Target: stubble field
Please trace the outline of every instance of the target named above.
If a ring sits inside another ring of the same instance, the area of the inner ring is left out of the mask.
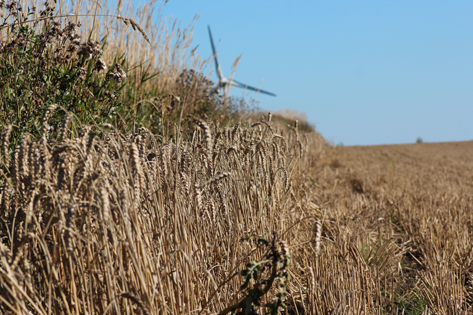
[[[379,298],[395,301],[393,311],[405,309],[405,313],[418,314],[429,311],[433,314],[454,314],[471,312],[472,266],[472,243],[473,141],[452,143],[435,143],[348,147],[333,147],[327,150],[322,162],[315,172],[315,183],[319,188],[319,204],[324,207],[326,228],[323,243],[328,254],[323,259],[358,262],[365,268],[370,270],[370,278],[378,285]],[[353,279],[347,279],[347,285],[352,284]],[[360,253],[363,259],[355,258]],[[345,300],[350,297],[347,290]]]

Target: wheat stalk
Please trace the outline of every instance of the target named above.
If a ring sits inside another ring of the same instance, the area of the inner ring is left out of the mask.
[[[13,125],[9,125],[3,130],[2,139],[2,149],[4,164],[7,170],[10,168],[10,162],[9,147],[9,143]]]
[[[43,114],[41,121],[41,129],[42,141],[46,143],[47,137],[49,134],[49,130],[48,121],[51,115],[58,106],[58,104],[50,104]]]

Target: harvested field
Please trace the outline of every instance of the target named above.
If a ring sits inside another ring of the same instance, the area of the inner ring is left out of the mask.
[[[348,147],[334,147],[327,151],[320,166],[315,170],[314,183],[320,188],[319,205],[325,209],[326,227],[323,235],[324,259],[330,260],[337,259],[337,254],[356,262],[352,251],[359,252],[363,258],[360,263],[379,276],[370,276],[378,285],[379,299],[387,301],[383,305],[388,313],[404,309],[406,314],[419,314],[424,311],[439,314],[461,314],[471,312],[473,257],[472,242],[473,142],[441,143]],[[326,287],[335,286],[333,277],[329,277]],[[347,287],[345,300],[351,296]],[[335,279],[339,270],[333,271]]]

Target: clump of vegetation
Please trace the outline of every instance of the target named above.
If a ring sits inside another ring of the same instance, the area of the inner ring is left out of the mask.
[[[21,134],[27,133],[37,137],[41,126],[41,118],[50,105],[57,104],[61,115],[53,115],[49,129],[58,131],[61,118],[66,113],[73,113],[81,122],[89,124],[94,123],[100,124],[106,121],[111,121],[116,115],[119,105],[120,83],[127,77],[118,60],[108,68],[103,58],[103,44],[90,40],[82,40],[77,31],[81,24],[68,21],[63,27],[60,22],[54,20],[55,7],[47,2],[36,18],[36,8],[25,8],[15,1],[8,4],[1,2],[0,10],[6,10],[6,15],[0,23],[0,29],[9,29],[7,40],[2,42],[0,50],[0,119],[4,125],[14,125],[12,137],[14,146],[18,143]]]
[[[303,132],[311,132],[315,131],[315,126],[308,122],[306,115],[304,113],[300,113],[295,110],[280,110],[275,112],[272,116],[272,120],[275,126],[281,127],[285,127],[289,125],[293,125],[294,121],[298,121],[298,129]]]
[[[244,240],[249,240],[253,238],[257,238],[257,245],[269,248],[262,261],[252,261],[247,264],[245,269],[240,272],[244,280],[239,290],[245,294],[241,300],[219,312],[219,315],[223,315],[231,312],[233,314],[258,314],[258,308],[267,309],[267,314],[279,314],[284,308],[284,300],[287,293],[288,275],[286,268],[290,260],[289,251],[286,241],[282,241],[277,244],[277,240],[276,233],[273,233],[273,237],[271,242],[261,237],[251,236],[245,238]],[[267,304],[262,307],[261,302],[262,298],[272,289],[274,281],[278,282],[278,292],[272,302]]]
[[[117,44],[110,44],[109,39],[118,35],[114,32],[105,33],[92,29],[86,34],[79,19],[83,14],[66,15],[58,11],[53,3],[46,1],[40,11],[13,1],[8,4],[2,1],[0,9],[5,10],[5,15],[0,22],[0,30],[5,39],[0,46],[0,119],[5,126],[12,125],[11,139],[14,146],[18,145],[21,135],[27,133],[39,137],[41,118],[48,107],[53,104],[59,105],[49,121],[49,131],[56,135],[64,115],[69,114],[83,124],[98,124],[111,123],[121,130],[127,132],[141,125],[156,133],[169,135],[174,133],[173,127],[179,120],[184,109],[187,115],[215,120],[223,116],[228,123],[239,116],[232,103],[222,106],[222,100],[210,93],[214,83],[198,72],[184,68],[176,70],[170,65],[164,68],[158,68],[147,60],[136,60],[136,55],[142,58],[154,56],[146,54],[147,50],[131,51],[124,48],[125,43],[119,42],[116,50],[110,50]],[[134,38],[140,36],[145,39],[143,45],[150,46],[151,40],[156,41],[155,36],[150,39],[143,28],[131,18],[124,18],[119,15],[88,13],[89,25],[100,17],[115,20],[124,26],[131,25],[137,32]],[[127,29],[121,29],[124,38]],[[139,61],[136,66],[131,63]]]

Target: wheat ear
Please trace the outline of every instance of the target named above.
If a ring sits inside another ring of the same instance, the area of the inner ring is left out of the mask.
[[[43,115],[41,123],[41,133],[43,142],[45,142],[49,132],[48,123],[48,121],[51,115],[58,106],[58,104],[51,104],[46,110]]]
[[[4,163],[6,169],[9,169],[10,165],[9,147],[9,143],[12,130],[12,125],[8,125],[4,130],[2,137],[2,147]]]
[[[320,219],[316,219],[314,226],[314,231],[315,236],[314,238],[315,252],[316,258],[319,254],[320,250],[320,246],[322,230],[322,222]]]
[[[149,37],[147,35],[143,29],[140,25],[130,18],[126,18],[119,16],[117,16],[117,19],[122,20],[125,24],[126,25],[131,25],[134,31],[138,30],[143,36],[148,43],[151,44]]]

